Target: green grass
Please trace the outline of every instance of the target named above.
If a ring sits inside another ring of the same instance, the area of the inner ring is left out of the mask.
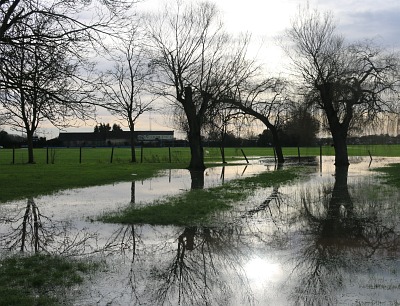
[[[181,168],[185,166],[182,164],[141,164],[133,163],[101,164],[94,163],[90,164],[36,164],[2,165],[0,168],[0,202],[5,202],[7,201],[48,194],[64,189],[91,186],[112,183],[118,181],[131,181],[134,179],[145,179],[156,175],[161,170],[173,167]]]
[[[91,163],[120,163],[126,163],[131,161],[130,148],[99,148],[83,147],[82,149],[78,148],[40,148],[34,149],[34,154],[35,162],[39,164],[68,164]],[[175,163],[188,162],[190,158],[190,148],[145,148],[135,150],[136,154],[137,162],[150,163],[166,163],[171,162]],[[25,147],[20,149],[0,149],[0,165],[17,164],[23,164],[28,162],[28,152]]]
[[[114,148],[113,157],[113,163],[110,164],[112,148],[82,148],[81,152],[79,148],[57,148],[49,150],[49,164],[47,164],[47,149],[35,149],[36,164],[26,164],[27,158],[27,149],[15,149],[15,164],[12,164],[13,149],[0,149],[0,203],[23,198],[48,194],[64,189],[82,187],[112,183],[116,181],[132,181],[132,173],[138,174],[134,179],[144,179],[156,175],[158,170],[170,168],[184,168],[188,166],[190,158],[190,148],[152,148],[136,149],[138,163],[130,163],[130,148]],[[400,156],[400,145],[359,145],[348,147],[349,155],[366,156],[370,153],[374,156]],[[248,158],[263,156],[273,156],[273,148],[242,148]],[[221,161],[220,148],[205,148],[205,162],[209,165]],[[244,159],[240,148],[226,148],[226,161],[230,162]],[[300,156],[318,156],[320,151],[319,147],[300,148]],[[298,148],[283,148],[284,156],[297,156]],[[333,147],[325,146],[322,150],[323,155],[334,155]],[[51,162],[54,155],[54,164]],[[79,162],[81,154],[81,163]]]
[[[234,180],[221,186],[205,189],[195,189],[183,194],[158,201],[153,205],[144,207],[139,209],[131,208],[126,209],[113,214],[103,216],[101,220],[105,222],[130,224],[141,223],[163,225],[171,224],[184,226],[207,222],[209,216],[215,211],[229,209],[232,203],[243,200],[251,194],[255,188],[272,186],[292,180],[299,176],[299,173],[307,171],[305,169],[291,168],[291,169],[262,173],[258,175],[242,179]]]
[[[400,164],[390,164],[390,165],[386,167],[372,169],[375,171],[378,171],[384,174],[384,178],[386,183],[393,186],[398,187],[400,188]]]
[[[112,148],[85,148],[80,149],[78,148],[48,148],[48,152],[46,148],[34,149],[35,161],[39,164],[46,164],[48,159],[48,164],[68,164],[93,163],[108,164],[111,160],[111,155],[113,155],[112,162],[117,164],[120,163],[126,163],[130,161],[130,148],[116,148],[112,151]],[[150,148],[136,149],[137,162],[150,163],[189,163],[190,159],[190,149],[187,147],[172,147],[170,148]],[[348,152],[350,156],[367,156],[370,154],[373,156],[400,156],[400,145],[348,145]],[[241,149],[242,149],[248,158],[256,156],[266,156],[273,157],[274,153],[271,147],[266,148],[262,147],[247,147],[245,148],[226,148],[225,151],[227,161],[231,160],[244,159]],[[0,165],[9,165],[13,163],[18,164],[25,164],[28,159],[28,154],[27,149],[15,149],[14,154],[12,149],[0,149]],[[205,162],[210,162],[221,161],[220,148],[205,147]],[[319,156],[320,152],[320,147],[300,147],[300,156]],[[284,147],[283,152],[284,156],[298,156],[298,147]],[[330,146],[322,146],[322,154],[326,156],[330,156],[334,155],[334,149]]]
[[[61,305],[60,301],[56,297],[56,291],[60,288],[68,288],[83,282],[83,275],[90,273],[97,269],[98,264],[86,263],[81,261],[69,260],[57,256],[41,255],[34,255],[27,257],[22,257],[16,256],[7,258],[0,261],[0,305],[16,305],[20,306],[29,305]]]

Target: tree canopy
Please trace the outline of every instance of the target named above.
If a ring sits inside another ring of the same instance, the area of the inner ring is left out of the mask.
[[[292,60],[294,69],[303,83],[302,89],[308,104],[323,110],[332,137],[335,150],[335,165],[349,165],[346,141],[349,131],[355,124],[364,126],[379,118],[378,114],[386,112],[397,112],[399,99],[399,59],[398,55],[376,45],[370,41],[346,43],[344,38],[336,32],[336,27],[332,15],[328,13],[323,14],[316,10],[303,9],[299,13],[287,32],[287,36],[293,44],[288,48],[288,53]]]

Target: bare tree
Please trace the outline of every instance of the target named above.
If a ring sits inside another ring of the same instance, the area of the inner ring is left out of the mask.
[[[32,138],[37,128],[42,121],[47,120],[57,126],[66,126],[68,118],[85,119],[88,113],[94,114],[94,110],[83,103],[87,97],[91,95],[90,90],[82,88],[87,85],[91,70],[86,61],[92,47],[96,45],[103,45],[103,39],[105,35],[114,35],[123,18],[122,12],[130,8],[135,1],[110,1],[102,0],[94,1],[74,0],[70,1],[48,0],[43,1],[31,0],[0,0],[0,60],[1,72],[0,87],[1,101],[8,124],[16,128],[26,130],[29,150],[29,163],[34,162],[32,146]]]
[[[83,103],[91,96],[91,91],[84,89],[84,83],[79,76],[78,69],[82,67],[80,61],[73,61],[68,51],[70,41],[59,42],[44,42],[36,37],[28,37],[16,44],[0,44],[2,59],[0,66],[0,94],[1,116],[5,118],[7,124],[16,129],[25,131],[27,135],[29,158],[28,163],[34,163],[33,146],[33,137],[39,125],[46,120],[56,126],[67,126],[69,118],[78,118],[85,119],[88,112],[94,111],[91,107]],[[29,30],[23,25],[17,25],[21,37],[34,28],[36,33],[46,32],[52,25],[51,21],[45,18],[32,20]]]
[[[202,142],[202,130],[208,111],[220,102],[220,98],[224,92],[246,78],[254,69],[245,58],[249,38],[245,37],[240,40],[234,40],[224,32],[215,5],[205,2],[185,6],[178,4],[176,8],[168,7],[162,16],[153,16],[149,18],[148,25],[153,55],[153,63],[159,70],[159,92],[165,97],[169,98],[171,102],[183,110],[187,121],[187,131],[191,152],[191,158],[189,169],[205,170]]]
[[[336,33],[335,25],[332,15],[328,13],[323,14],[319,12],[306,9],[300,12],[287,32],[287,36],[293,44],[290,48],[288,53],[292,60],[295,68],[303,80],[304,88],[309,98],[309,102],[324,111],[332,137],[335,150],[335,165],[340,166],[345,166],[349,164],[346,140],[351,127],[354,122],[364,125],[378,118],[378,114],[386,112],[395,112],[398,101],[399,71],[399,57],[369,42],[346,44],[343,37]]]
[[[287,88],[287,82],[282,79],[276,78],[269,78],[258,82],[250,80],[245,81],[239,86],[224,99],[225,102],[239,109],[245,114],[252,116],[261,121],[271,132],[273,139],[273,144],[277,158],[279,164],[284,162],[284,158],[278,132],[280,127],[282,124],[282,117],[287,114],[287,110],[291,107],[291,104],[287,94],[285,92]]]
[[[149,68],[148,62],[144,56],[143,48],[141,47],[137,28],[133,27],[126,40],[121,40],[121,47],[116,51],[120,54],[113,59],[115,63],[113,70],[107,71],[104,75],[101,84],[101,90],[103,94],[103,101],[99,104],[108,110],[113,114],[125,120],[130,130],[131,158],[131,162],[136,162],[134,133],[136,120],[144,113],[152,110],[155,98],[150,95],[148,86],[151,75]]]
[[[20,40],[40,36],[42,40],[52,41],[69,38],[70,39],[79,37],[82,39],[91,39],[100,41],[100,33],[112,33],[113,30],[120,21],[120,17],[137,1],[133,0],[131,1],[119,0],[115,1],[101,0],[92,1],[78,0],[63,1],[57,0],[46,0],[42,1],[32,0],[0,0],[0,43],[7,43],[18,44]],[[18,27],[24,26],[30,29],[30,20],[36,18],[45,19],[51,19],[56,25],[57,31],[42,33],[37,33],[33,27],[30,31],[22,33],[14,30]],[[89,12],[94,12],[91,16]]]
[[[207,117],[209,120],[206,125],[208,131],[208,135],[214,135],[213,140],[218,140],[220,143],[220,148],[222,160],[224,164],[226,163],[225,154],[225,150],[226,140],[231,124],[233,120],[244,120],[235,108],[227,107],[222,103],[216,107],[217,108],[212,109],[210,114]]]

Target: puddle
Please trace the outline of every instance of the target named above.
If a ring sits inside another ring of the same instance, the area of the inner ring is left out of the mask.
[[[335,172],[332,158],[326,157],[320,166],[318,159],[306,162],[315,171],[301,181],[255,191],[253,196],[240,203],[235,204],[232,210],[214,215],[215,227],[188,227],[105,224],[89,220],[106,211],[129,205],[145,205],[155,199],[189,190],[192,186],[188,170],[168,171],[162,176],[148,180],[65,191],[60,194],[0,205],[0,247],[17,251],[22,247],[27,251],[38,250],[70,256],[90,256],[107,262],[107,270],[99,272],[71,294],[73,305],[331,305],[400,304],[400,220],[399,191],[379,183],[376,175],[369,167],[369,158],[353,158],[348,171]],[[264,171],[273,171],[275,166],[271,164],[256,163],[248,166],[243,173],[244,166],[220,168],[207,169],[204,175],[204,188],[219,185],[231,179]],[[371,166],[376,167],[400,160],[395,158],[375,159]],[[26,229],[35,229],[35,224],[41,224],[36,229],[39,235],[35,235]],[[22,244],[25,220],[26,243]]]
[[[143,205],[162,197],[169,196],[181,193],[191,189],[191,181],[189,171],[184,169],[174,169],[163,172],[160,176],[142,181],[122,182],[106,185],[67,190],[57,193],[54,195],[35,198],[35,203],[50,217],[59,220],[74,220],[89,217],[96,216],[107,211],[111,211],[134,204]],[[274,165],[267,165],[259,163],[252,164],[224,167],[219,167],[207,169],[204,173],[204,188],[220,185],[230,180],[251,175],[265,171],[274,171]],[[23,208],[26,206],[26,200],[5,203],[0,205],[0,214],[4,211],[15,208],[17,206]]]

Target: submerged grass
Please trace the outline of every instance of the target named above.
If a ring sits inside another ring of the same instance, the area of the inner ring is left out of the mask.
[[[57,290],[61,288],[68,288],[83,282],[83,274],[87,274],[92,272],[98,268],[98,264],[82,262],[83,261],[69,260],[58,256],[40,255],[34,255],[26,257],[21,257],[17,256],[4,259],[0,262],[0,305],[18,305],[22,306],[27,305],[60,305],[61,301],[56,296]]]
[[[184,226],[207,222],[207,218],[215,211],[229,209],[232,203],[242,200],[249,196],[255,188],[267,187],[286,182],[297,178],[302,171],[296,168],[262,173],[258,175],[242,179],[234,180],[221,186],[205,189],[195,189],[183,194],[156,201],[153,205],[140,208],[130,207],[124,210],[102,216],[101,218],[102,222],[131,224],[138,223],[142,224],[167,225],[177,225]]]

